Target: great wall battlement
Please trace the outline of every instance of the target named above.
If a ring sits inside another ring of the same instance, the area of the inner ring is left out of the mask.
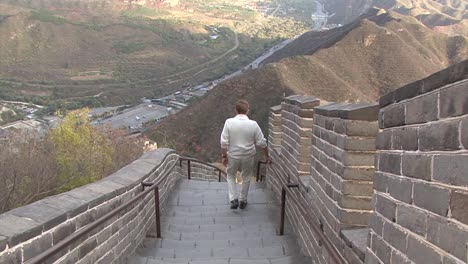
[[[372,263],[461,264],[468,261],[468,60],[431,76],[401,88],[382,97],[378,104],[325,103],[314,97],[296,95],[285,98],[281,105],[271,108],[269,123],[269,146],[273,163],[267,166],[266,184],[279,202],[283,188],[287,191],[286,208],[287,225],[295,235],[302,254],[310,257],[312,263],[328,264],[337,263],[333,251],[338,253],[340,259],[349,264]],[[101,181],[21,207],[0,215],[0,263],[26,263],[34,257],[118,207],[142,192],[142,182],[162,180],[159,188],[161,203],[164,206],[179,179],[185,178],[188,164],[179,163],[179,155],[170,149],[159,149],[147,153],[138,160]],[[44,263],[126,263],[128,259],[154,230],[155,214],[154,196],[150,193],[132,206],[113,217]],[[219,175],[212,167],[192,163],[192,180],[217,181]],[[166,179],[159,178],[170,169],[174,168]],[[298,184],[294,189],[286,187],[287,183]],[[305,263],[284,261],[275,263]]]
[[[266,180],[268,187],[274,191],[279,201],[282,188],[288,183],[299,184],[299,188],[287,188],[286,214],[298,238],[301,249],[317,263],[335,263],[311,226],[316,226],[347,263],[453,263],[460,264],[468,262],[468,68],[468,60],[420,81],[410,84],[382,97],[379,104],[326,103],[320,106],[320,100],[314,97],[293,95],[284,99],[282,104],[271,109],[269,121],[270,149],[274,162],[267,170]]]

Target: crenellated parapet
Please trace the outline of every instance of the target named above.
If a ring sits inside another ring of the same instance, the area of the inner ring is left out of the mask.
[[[281,105],[281,148],[282,158],[291,165],[286,168],[292,180],[298,180],[298,176],[310,174],[310,166],[311,158],[310,154],[311,148],[311,142],[314,112],[313,108],[320,105],[320,100],[314,97],[293,95],[294,96],[285,97]]]
[[[0,215],[0,263],[23,263],[63,240],[70,235],[86,226],[132,198],[142,191],[141,183],[158,181],[163,174],[177,162],[179,155],[168,149],[159,149],[147,153],[137,160],[113,174],[97,182],[57,195],[49,197],[26,206],[15,209]],[[48,263],[124,263],[127,257],[132,254],[154,227],[155,221],[154,194],[149,194],[121,213],[107,221],[83,238],[73,243],[55,256],[49,259]],[[167,199],[170,192],[184,171],[177,165],[171,174],[160,184],[160,199],[163,204]]]
[[[370,224],[371,228],[368,253],[365,259],[387,263],[455,263],[459,264],[468,262],[468,81],[467,77],[468,63],[462,63],[388,94],[380,99],[380,131],[377,141],[378,152],[376,161],[377,169],[375,176],[374,212]]]
[[[281,149],[275,144],[270,145],[273,162],[268,168],[266,178],[268,187],[275,191],[279,200],[282,189],[286,189],[286,217],[297,236],[302,251],[317,263],[336,263],[337,258],[343,263],[428,263],[441,264],[448,263],[461,264],[468,261],[468,62],[464,61],[427,78],[405,86],[382,97],[379,104],[369,104],[331,103],[319,106],[319,100],[313,97],[295,95],[285,98],[281,106],[281,115],[271,113],[276,119],[270,118],[270,131],[276,127],[281,118],[281,135],[273,135],[281,141]]]

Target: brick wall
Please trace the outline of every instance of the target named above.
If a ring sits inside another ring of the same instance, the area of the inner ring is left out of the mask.
[[[138,160],[98,182],[81,187],[68,192],[47,198],[26,206],[12,210],[0,216],[0,263],[23,263],[59,242],[69,235],[102,216],[133,197],[142,190],[140,185],[142,181],[154,181],[178,160],[178,155],[169,149],[160,149],[147,153]],[[155,223],[154,214],[154,196],[152,193],[119,215],[109,220],[90,234],[72,245],[49,261],[57,263],[124,263],[128,255],[132,254]],[[160,186],[160,196],[163,204],[165,202],[171,189],[183,173],[178,165],[171,175]]]
[[[420,81],[408,85],[381,98],[380,102],[381,108],[379,121],[381,130],[377,140],[378,154],[376,164],[374,204],[375,211],[370,222],[371,231],[366,259],[366,263],[411,263],[438,264],[447,263],[456,264],[467,263],[468,222],[468,64],[466,61]]]
[[[281,148],[281,105],[280,105],[270,108],[269,120],[268,141],[269,145],[273,148]]]
[[[309,196],[316,209],[325,234],[344,256],[346,251],[346,258],[353,263],[360,263],[364,260],[366,241],[368,231],[367,226],[369,217],[372,211],[371,198],[373,191],[373,182],[375,147],[375,140],[378,130],[378,105],[338,103],[333,103],[315,108],[313,135],[311,176],[308,184],[310,189]],[[360,241],[354,241],[356,236],[360,236]]]
[[[329,104],[325,106],[319,106],[319,100],[312,97],[292,96],[284,99],[281,112],[281,149],[274,144],[269,145],[273,161],[267,171],[267,186],[280,196],[282,186],[288,183],[299,183],[300,187],[296,189],[288,189],[286,210],[289,225],[297,235],[299,244],[304,254],[312,257],[316,263],[334,263],[310,227],[314,225],[322,229],[329,240],[349,263],[363,263],[368,234],[367,223],[371,212],[372,178],[374,170],[375,138],[378,131],[378,105],[357,104]],[[270,123],[270,130],[276,126]],[[270,117],[270,122],[275,121]]]
[[[292,165],[285,168],[290,176],[297,182],[297,176],[310,174],[311,150],[311,141],[312,133],[314,108],[320,104],[320,100],[314,97],[293,95],[294,96],[285,97],[281,106],[281,149],[283,156],[282,158]]]

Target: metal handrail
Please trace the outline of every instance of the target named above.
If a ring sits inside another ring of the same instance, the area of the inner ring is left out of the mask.
[[[157,238],[161,238],[160,207],[159,186],[170,174],[178,163],[184,161],[188,161],[188,179],[191,180],[191,171],[190,162],[196,162],[214,168],[219,171],[219,181],[221,181],[221,174],[227,174],[219,168],[211,164],[195,159],[187,157],[179,157],[169,169],[155,182],[142,182],[142,192],[123,204],[91,223],[85,226],[81,229],[67,237],[50,248],[38,255],[25,262],[27,264],[38,264],[43,262],[55,255],[77,240],[88,234],[102,224],[126,209],[131,205],[143,198],[151,192],[154,191],[155,203],[155,220]],[[146,190],[145,187],[149,187]]]
[[[347,263],[341,254],[337,250],[330,241],[324,234],[320,226],[314,223],[309,223],[312,229],[319,239],[319,243],[323,245],[334,261],[334,263],[343,264]],[[285,212],[287,192],[287,188],[300,188],[299,184],[286,183],[286,184],[282,186],[281,201],[281,211],[280,220],[279,235],[284,235],[285,216]],[[308,212],[299,201],[298,203],[298,207],[301,212],[304,216],[309,216]],[[272,169],[279,175],[281,174],[277,169],[272,166],[268,167]],[[310,217],[303,217],[306,221]]]
[[[263,177],[263,176],[260,175],[261,165],[263,164],[267,164],[267,162],[265,161],[258,161],[257,166],[256,182],[261,182]]]
[[[187,166],[188,178],[190,181],[191,177],[191,162],[194,162],[202,164],[209,167],[213,168],[218,171],[218,182],[221,182],[221,176],[222,174],[226,176],[227,178],[227,173],[220,168],[212,164],[205,162],[199,160],[194,158],[186,157],[181,156],[179,160],[180,164],[181,165],[182,165],[182,161],[187,161]]]
[[[95,221],[85,226],[81,229],[67,237],[50,248],[44,251],[40,254],[36,256],[25,262],[27,264],[36,264],[41,263],[58,253],[66,247],[90,232],[119,213],[126,209],[128,207],[144,197],[152,191],[159,188],[160,183],[167,178],[177,164],[177,160],[164,175],[157,181],[153,183],[148,189],[144,190],[130,200],[108,213],[101,217]],[[156,222],[159,222],[160,218],[156,216]],[[157,214],[160,207],[158,205]],[[159,198],[157,202],[159,203]]]

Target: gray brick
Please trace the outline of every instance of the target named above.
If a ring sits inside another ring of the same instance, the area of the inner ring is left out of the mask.
[[[466,117],[462,120],[461,129],[461,142],[466,150],[467,148],[468,150],[468,117]]]
[[[387,222],[384,223],[383,233],[383,237],[386,241],[388,243],[397,249],[404,252],[406,250],[407,232],[403,230],[401,230],[395,227],[394,224]]]
[[[391,264],[413,264],[406,256],[399,252],[394,250],[392,250],[391,259]]]
[[[370,122],[360,121],[348,120],[346,123],[346,129],[345,134],[349,136],[368,137],[376,137],[379,131],[377,122]]]
[[[384,108],[383,111],[383,119],[384,127],[386,128],[398,126],[401,126],[405,124],[405,106],[402,104],[396,104],[398,105],[394,105]]]
[[[409,235],[408,240],[407,255],[409,259],[416,263],[433,264],[438,264],[442,263],[442,258],[440,254],[438,254],[436,250],[427,243],[413,236]]]
[[[411,203],[412,201],[412,189],[413,185],[411,181],[397,177],[389,177],[388,184],[388,191],[391,196],[396,199],[402,201],[406,203]]]
[[[11,210],[9,213],[16,216],[25,218],[30,219],[43,225],[44,226],[44,230],[48,230],[53,227],[65,221],[67,218],[66,212],[62,210],[52,207],[48,205],[42,201],[38,201],[31,204]]]
[[[79,253],[79,259],[81,259],[98,246],[97,241],[95,237],[93,237],[89,239],[81,244],[78,249]]]
[[[378,161],[379,166],[378,170],[384,172],[391,173],[396,175],[400,175],[401,165],[401,156],[400,154],[386,153],[379,153],[379,163]]]
[[[376,149],[381,150],[390,150],[392,147],[392,130],[390,129],[386,129],[378,134],[376,140]]]
[[[19,217],[6,213],[1,215],[0,216],[0,235],[8,238],[8,244],[10,248],[18,244],[34,237],[42,233],[42,225],[30,219]]]
[[[365,262],[365,264],[381,264],[384,262],[382,262],[373,254],[368,250],[366,253]]]
[[[468,261],[462,261],[457,259],[450,256],[444,256],[443,259],[443,264],[466,264]]]
[[[76,228],[75,223],[73,222],[67,222],[69,223],[65,223],[59,226],[52,232],[53,240],[53,244],[55,244],[57,243],[74,232],[75,232]]]
[[[371,249],[380,260],[385,263],[390,263],[391,253],[391,247],[381,238],[375,235],[372,235],[372,242]]]
[[[402,174],[405,176],[424,180],[429,181],[431,180],[431,156],[424,155],[418,154],[409,154],[405,153],[402,159]]]
[[[447,117],[451,117],[456,116],[463,115],[468,113],[468,81],[464,81],[445,89],[440,90],[440,118]]]
[[[23,259],[24,261],[28,260],[49,248],[52,246],[52,235],[48,234],[36,239],[35,239],[30,243],[25,244],[23,247]]]
[[[375,197],[376,201],[375,210],[384,216],[391,221],[394,222],[396,221],[396,203],[390,199],[382,195],[376,195]]]
[[[409,151],[418,149],[418,129],[413,127],[404,127],[402,128],[397,128],[393,130],[392,135],[392,148],[396,150],[409,150]]]
[[[2,254],[0,254],[0,263],[5,264],[19,264],[23,263],[22,255],[22,251],[21,248],[18,247],[17,249],[13,251],[9,251],[5,252]]]
[[[434,157],[434,167],[433,180],[454,185],[463,186],[468,186],[468,155],[438,155]]]
[[[382,234],[384,224],[383,220],[380,216],[373,212],[369,219],[369,229],[370,227],[373,231],[375,233],[382,237],[383,233]]]
[[[439,247],[443,249],[457,258],[462,259],[466,257],[466,244],[468,241],[468,231],[461,228],[454,224],[450,224],[446,219],[439,217],[428,217],[427,236],[427,240]]]
[[[403,205],[399,205],[397,208],[397,223],[403,227],[424,237],[426,233],[427,217],[426,213],[414,207]]]
[[[443,188],[434,186],[430,184],[424,183],[414,183],[414,194],[413,198],[414,204],[418,206],[440,215],[443,216],[447,216],[449,207],[450,193],[448,189]]]
[[[420,127],[419,130],[419,150],[424,151],[451,150],[458,150],[460,145],[459,138],[459,121],[445,121]]]
[[[406,124],[425,123],[429,121],[437,120],[438,108],[438,93],[434,93],[432,94],[428,94],[410,101],[406,104]]]
[[[7,238],[2,236],[0,236],[0,252],[1,252],[6,249],[7,243]]]
[[[374,190],[386,193],[388,192],[388,184],[390,176],[387,175],[380,172],[376,172],[375,175],[373,183],[373,186]]]
[[[468,192],[462,191],[458,191],[458,190],[452,192],[451,200],[450,201],[450,205],[452,217],[463,223],[468,225]]]

